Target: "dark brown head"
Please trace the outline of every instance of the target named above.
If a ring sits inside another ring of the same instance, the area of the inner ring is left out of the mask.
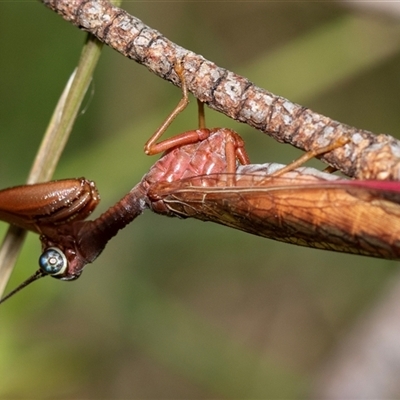
[[[42,244],[43,251],[39,259],[39,270],[1,300],[0,304],[31,283],[43,277],[49,276],[64,281],[71,281],[76,280],[80,276],[85,265],[93,261],[102,250],[98,247],[94,248],[86,246],[86,254],[79,246],[85,249],[84,245],[90,237],[90,228],[89,226],[92,221],[76,221],[57,227],[43,227],[44,234],[40,237]]]

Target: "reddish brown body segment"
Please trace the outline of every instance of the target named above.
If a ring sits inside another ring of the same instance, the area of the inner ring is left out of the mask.
[[[212,130],[212,134],[206,141],[174,149],[157,162],[143,180],[149,207],[155,212],[169,216],[190,217],[206,221],[211,221],[261,236],[293,244],[323,249],[390,259],[400,259],[400,182],[394,182],[345,180],[310,168],[301,168],[275,177],[270,174],[276,171],[276,164],[238,166],[234,174],[226,174],[226,156],[224,152],[227,130]],[[203,162],[204,169],[199,168],[193,171],[187,166],[187,160],[196,160],[195,165],[201,165],[198,160],[208,160],[213,157],[212,163]],[[168,170],[175,162],[186,167]]]
[[[94,210],[100,200],[97,190],[94,183],[83,178],[78,179],[68,179],[35,184],[31,185],[24,185],[0,190],[0,219],[4,221],[38,233],[42,232],[42,227],[46,225],[59,225],[74,220],[83,220]]]

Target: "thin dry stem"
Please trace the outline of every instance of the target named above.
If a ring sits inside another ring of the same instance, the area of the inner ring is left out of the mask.
[[[84,46],[79,63],[78,68],[74,71],[65,88],[59,100],[44,136],[28,178],[27,183],[35,183],[50,180],[55,170],[56,166],[71,132],[75,120],[85,94],[90,83],[92,74],[101,52],[102,45],[96,38],[90,37]],[[0,297],[2,296],[26,236],[26,232],[22,229],[11,225],[4,238],[0,251]]]

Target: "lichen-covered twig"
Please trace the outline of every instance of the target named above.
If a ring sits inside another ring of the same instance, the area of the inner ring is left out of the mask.
[[[125,11],[104,0],[40,0],[48,7],[76,26],[93,34],[100,40],[125,56],[145,66],[155,74],[180,86],[180,81],[174,70],[177,61],[182,62],[189,91],[197,98],[212,108],[236,120],[254,127],[281,142],[289,143],[303,150],[309,150],[327,146],[343,137],[351,139],[347,145],[319,157],[349,176],[361,179],[387,179],[400,180],[400,142],[387,135],[378,135],[340,123],[256,86],[246,78],[220,67],[201,56],[183,48],[167,39],[160,33]]]

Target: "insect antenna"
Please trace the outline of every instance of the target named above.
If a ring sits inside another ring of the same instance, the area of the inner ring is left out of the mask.
[[[0,300],[0,304],[4,302],[8,299],[27,286],[31,283],[45,276],[47,276],[47,274],[41,270],[38,270],[31,276],[23,282],[13,290]]]

